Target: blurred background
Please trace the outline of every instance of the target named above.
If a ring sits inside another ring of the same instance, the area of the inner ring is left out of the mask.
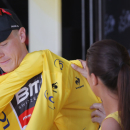
[[[8,8],[14,11],[18,16],[22,22],[24,27],[26,28],[27,36],[26,45],[29,51],[30,52],[40,50],[48,49],[57,54],[69,60],[76,59],[85,59],[87,49],[96,41],[104,39],[112,39],[117,41],[126,47],[130,53],[130,0],[21,0],[23,1],[15,0],[0,0],[0,8]]]

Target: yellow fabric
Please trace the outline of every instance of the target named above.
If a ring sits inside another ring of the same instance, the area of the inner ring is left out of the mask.
[[[0,119],[5,119],[5,121],[4,122],[0,122],[0,130],[21,130],[20,129],[18,122],[14,113],[12,110],[11,106],[10,105],[9,103],[4,111],[5,114],[6,112],[6,116],[5,118],[3,113],[0,113]],[[4,128],[4,127],[8,127],[5,129]],[[8,126],[9,124],[9,128]]]
[[[0,119],[2,119],[2,110],[6,115],[8,120],[9,120],[12,127],[8,127],[7,130],[19,130],[18,123],[14,123],[16,119],[15,115],[11,111],[9,104],[13,97],[27,81],[36,75],[42,72],[42,79],[43,79],[41,88],[34,110],[30,120],[27,126],[26,130],[98,130],[98,123],[92,123],[91,118],[91,112],[93,111],[88,108],[94,103],[99,103],[100,99],[95,96],[90,87],[86,79],[79,73],[72,69],[71,63],[74,63],[82,67],[80,61],[68,61],[56,55],[48,50],[43,50],[45,51],[40,51],[27,54],[26,56],[17,69],[12,72],[7,74],[0,77]],[[56,83],[57,81],[58,85],[57,93],[53,93],[52,83]],[[0,129],[4,127],[5,124],[0,123]],[[50,102],[49,98],[50,95],[52,97]],[[77,83],[77,78],[81,80]]]
[[[115,112],[110,114],[104,119],[104,120],[108,118],[112,118],[116,120],[120,125],[121,127],[120,119],[119,118],[118,111]],[[101,129],[102,128],[98,129],[101,130]]]

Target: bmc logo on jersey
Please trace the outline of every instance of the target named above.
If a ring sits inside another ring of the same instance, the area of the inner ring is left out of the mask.
[[[32,97],[34,95],[39,93],[38,86],[39,80],[38,80],[34,81],[34,82],[29,84],[28,87],[25,87],[21,88],[21,89],[16,95],[17,104],[19,104],[24,101],[28,98],[28,96]]]
[[[37,100],[38,94],[39,94],[42,82],[42,79],[41,74],[38,75],[29,80],[20,90],[14,97],[12,101],[11,102],[12,106],[15,111],[17,115],[17,117],[19,120],[21,127],[25,129],[30,119],[32,114]]]

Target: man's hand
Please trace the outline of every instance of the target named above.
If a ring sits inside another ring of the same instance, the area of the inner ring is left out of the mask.
[[[84,68],[81,68],[75,65],[76,64],[71,64],[72,68],[79,72],[80,73],[86,78],[87,78],[87,74],[86,65],[86,61],[82,60],[79,60],[81,63],[83,67]]]
[[[91,109],[97,109],[91,113],[92,122],[96,122],[100,124],[101,126],[102,121],[105,119],[106,115],[104,108],[102,104],[103,103],[97,103],[93,104],[90,108]]]

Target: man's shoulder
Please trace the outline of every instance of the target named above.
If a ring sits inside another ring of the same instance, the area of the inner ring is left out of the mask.
[[[43,50],[44,56],[44,64],[48,64],[48,66],[53,67],[57,69],[58,67],[62,72],[64,67],[64,69],[69,66],[70,66],[70,62],[64,58],[54,53],[47,49],[48,50]]]
[[[71,71],[74,71],[71,66],[71,64],[75,64],[80,67],[82,67],[82,65],[80,61],[78,60],[72,60],[70,61],[54,53],[47,49],[45,50],[43,50],[44,64],[45,68],[44,66],[45,70],[48,69],[51,71],[51,70],[53,71],[62,72],[60,73],[64,73],[68,74],[65,72],[69,71],[71,74]]]

